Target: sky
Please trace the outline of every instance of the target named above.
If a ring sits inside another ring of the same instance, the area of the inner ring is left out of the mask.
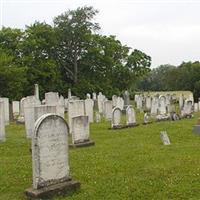
[[[99,23],[101,28],[100,33],[106,35],[115,35],[123,44],[135,49],[139,49],[152,57],[152,68],[164,64],[180,65],[183,62],[200,60],[200,0],[0,0],[0,24],[1,26],[24,29],[26,25],[30,25],[36,21],[44,22],[51,24],[54,17],[70,9],[75,9],[82,6],[91,6],[100,11],[95,18],[95,21]]]

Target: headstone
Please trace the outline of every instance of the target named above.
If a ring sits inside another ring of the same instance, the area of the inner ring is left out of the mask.
[[[124,108],[124,101],[122,97],[118,97],[117,100],[117,106],[116,107],[120,108],[122,111]]]
[[[4,108],[4,115],[5,125],[9,125],[9,120],[10,122],[9,117],[10,119],[9,114],[9,99],[4,97],[1,97],[0,100],[1,101],[3,102]]]
[[[146,107],[149,111],[151,108],[151,98],[152,97],[148,96],[146,98]]]
[[[24,113],[24,103],[26,99],[24,96],[20,101],[20,114],[17,120],[17,123],[22,124],[26,123],[25,122]]]
[[[88,98],[88,99],[85,100],[85,115],[89,117],[89,122],[92,123],[94,122],[93,115],[94,101],[93,100]]]
[[[74,101],[69,101],[68,106],[68,122],[70,130],[70,133],[72,133],[72,118],[79,116],[84,116],[85,114],[85,104],[84,100],[76,100]]]
[[[132,106],[128,106],[126,109],[126,123],[128,126],[132,126],[136,124],[136,120],[135,111]]]
[[[4,142],[6,140],[5,133],[5,120],[4,117],[5,119],[4,108],[4,102],[2,101],[0,101],[0,142]]]
[[[72,97],[71,93],[71,89],[69,87],[68,92],[68,99],[71,99],[71,95]]]
[[[113,107],[116,107],[117,105],[117,96],[115,95],[113,95],[112,98]]]
[[[90,131],[89,130],[89,120],[88,116],[79,116],[77,117],[73,117],[72,120],[72,145],[69,146],[74,147],[79,147],[95,145],[93,141],[90,141],[89,136]]]
[[[15,120],[19,115],[20,110],[19,109],[19,104],[20,106],[19,101],[12,101],[12,106],[13,116]]]
[[[36,106],[34,106],[34,123],[43,115],[50,113],[57,114],[56,112],[57,112],[56,106],[40,105]],[[33,125],[33,129],[34,131],[34,127]]]
[[[122,127],[121,120],[121,114],[122,112],[120,108],[116,107],[114,109],[113,107],[112,116],[111,127],[115,129],[116,128],[121,128]]]
[[[87,92],[86,97],[87,99],[91,99],[91,95],[88,93]]]
[[[198,103],[194,103],[194,112],[198,112],[199,111],[198,107]]]
[[[108,100],[106,101],[104,101],[103,106],[103,112],[105,119],[110,120],[112,119],[112,105],[113,105],[112,101]]]
[[[152,115],[157,115],[159,106],[159,99],[157,97],[153,97],[152,101],[151,114]]]
[[[161,131],[160,135],[161,141],[162,141],[164,145],[170,145],[171,144],[168,136],[166,131]]]
[[[126,107],[130,105],[130,95],[128,91],[126,90],[124,93],[124,106],[126,110]]]
[[[105,97],[100,91],[99,94],[97,97],[98,109],[100,113],[103,113],[103,102],[105,101]]]
[[[92,93],[92,98],[94,101],[97,100],[97,96],[95,92]]]
[[[58,104],[59,100],[59,94],[56,92],[47,92],[49,93],[45,93],[45,104],[48,105],[54,105]]]
[[[28,96],[24,101],[24,112],[25,124],[26,134],[27,138],[32,138],[33,133],[34,129],[35,118],[34,113],[34,107],[42,104],[40,102],[35,96]]]
[[[80,187],[80,183],[73,181],[72,180],[69,174],[68,137],[68,126],[64,119],[58,115],[52,114],[47,114],[42,116],[36,121],[35,126],[34,133],[32,141],[32,147],[33,181],[33,188],[28,189],[24,192],[29,198],[42,199],[49,199],[56,194],[63,194],[70,191],[78,189]]]
[[[37,99],[39,100],[39,88],[38,84],[35,84],[35,90],[34,94]]]
[[[159,111],[161,115],[165,115],[166,113],[166,97],[164,96],[160,96],[159,99]]]

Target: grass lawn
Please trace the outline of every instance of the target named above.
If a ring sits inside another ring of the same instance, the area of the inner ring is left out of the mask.
[[[59,197],[54,199],[59,200],[93,200],[97,199],[102,200],[153,199],[157,200],[164,199],[193,199],[200,200],[200,136],[192,134],[192,127],[197,121],[198,114],[192,119],[187,119],[175,122],[161,122],[148,125],[141,125],[135,128],[116,130],[108,130],[110,123],[106,122],[91,125],[91,139],[95,141],[96,146],[77,149],[70,149],[70,161],[71,175],[73,179],[81,182],[81,190],[68,197]],[[29,149],[31,142],[26,139],[24,126],[11,123],[6,129],[6,135],[7,139],[5,143],[0,143],[0,200],[21,200],[25,199],[23,193],[25,189],[31,186],[32,182],[32,171],[31,156]],[[160,139],[160,130],[166,130],[171,141],[172,146],[163,146]],[[139,122],[143,119],[140,117]]]

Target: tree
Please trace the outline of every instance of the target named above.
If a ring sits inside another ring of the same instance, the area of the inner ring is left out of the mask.
[[[57,36],[57,40],[58,42],[56,51],[57,53],[57,62],[61,69],[63,76],[64,80],[69,81],[73,84],[77,84],[78,80],[79,70],[79,63],[83,56],[87,52],[87,48],[91,41],[91,37],[93,32],[99,29],[99,25],[92,21],[97,12],[93,7],[83,7],[75,10],[71,10],[59,16],[54,19],[54,24]]]

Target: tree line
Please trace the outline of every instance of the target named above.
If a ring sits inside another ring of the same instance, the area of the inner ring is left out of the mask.
[[[109,97],[114,94],[119,95],[126,90],[135,90],[136,82],[146,75],[150,71],[151,61],[151,57],[147,55],[143,52],[137,49],[132,50],[131,48],[123,44],[113,35],[107,36],[99,34],[100,26],[94,21],[94,17],[99,12],[92,7],[81,7],[74,10],[70,10],[54,18],[52,25],[42,22],[36,22],[28,26],[23,30],[14,28],[4,27],[0,30],[0,95],[8,97],[13,100],[18,100],[25,96],[33,94],[34,86],[35,83],[39,84],[41,97],[43,97],[45,92],[52,91],[56,91],[67,97],[67,88],[71,88],[73,94],[82,97],[88,92],[102,92]]]
[[[146,91],[177,91],[182,90],[180,91],[187,90],[193,92],[195,101],[198,102],[198,98],[200,97],[200,64],[199,60],[194,62],[184,62],[178,66],[169,65],[162,65],[158,67],[153,69],[141,79],[137,81],[137,87],[135,87],[139,90]]]

